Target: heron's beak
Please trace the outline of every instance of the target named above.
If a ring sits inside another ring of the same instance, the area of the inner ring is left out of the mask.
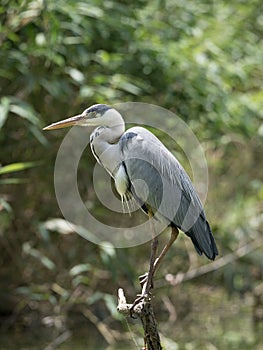
[[[42,129],[45,130],[50,130],[63,128],[73,126],[79,124],[82,120],[83,122],[84,118],[82,114],[81,114],[63,120],[55,123],[53,123],[49,125]]]

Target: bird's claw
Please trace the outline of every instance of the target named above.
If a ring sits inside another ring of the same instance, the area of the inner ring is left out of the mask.
[[[142,294],[138,294],[137,297],[130,308],[130,316],[133,318],[137,318],[134,315],[137,313],[139,313],[142,308],[142,305],[140,308],[138,311],[139,312],[135,312],[135,308],[138,307],[139,304],[144,302],[144,300],[146,300],[150,298],[150,294],[146,293]]]
[[[148,276],[148,272],[144,273],[144,274],[139,276],[139,281],[142,288],[144,284],[147,283]]]
[[[133,318],[137,318],[133,316],[136,314],[135,309],[140,303],[150,298],[151,296],[151,292],[150,292],[153,287],[153,282],[152,277],[150,277],[149,272],[147,272],[142,275],[139,276],[139,281],[142,289],[142,293],[137,295],[137,297],[133,303],[129,311],[130,311],[130,316]],[[149,278],[151,279],[150,282],[149,280],[148,282]]]
[[[139,276],[139,279],[142,290],[145,284],[146,285],[148,281],[149,276],[149,272],[145,272],[143,275]],[[153,288],[153,281],[151,277],[150,289],[151,288]]]

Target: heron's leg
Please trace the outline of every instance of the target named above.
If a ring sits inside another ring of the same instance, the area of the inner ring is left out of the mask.
[[[168,251],[172,245],[175,240],[177,239],[179,232],[178,228],[172,226],[171,229],[171,236],[169,240],[158,257],[155,259],[153,269],[153,275],[154,275],[161,262]]]
[[[130,309],[130,314],[133,318],[133,311],[136,305],[140,303],[145,297],[149,296],[150,291],[153,285],[153,278],[156,271],[163,259],[175,240],[178,238],[179,230],[175,227],[171,227],[171,236],[169,240],[158,257],[156,258],[158,244],[158,240],[155,231],[154,224],[151,219],[151,216],[149,215],[150,219],[150,223],[152,231],[152,237],[151,252],[149,272],[145,273],[144,275],[140,276],[140,283],[142,287],[142,291],[138,298],[136,298]]]
[[[147,294],[150,290],[153,284],[153,278],[157,269],[161,263],[168,251],[171,247],[173,243],[177,238],[179,234],[179,231],[177,227],[171,227],[171,235],[169,240],[158,257],[156,257],[158,242],[153,222],[150,221],[152,226],[152,231],[153,235],[152,246],[150,264],[149,272],[146,272],[144,275],[140,276],[140,281],[142,288],[142,295]]]
[[[151,249],[150,264],[148,273],[145,274],[145,279],[141,279],[140,281],[143,286],[142,291],[142,295],[147,295],[152,287],[153,283],[153,279],[155,270],[155,267],[154,267],[157,255],[158,241],[157,235],[155,229],[154,223],[152,217],[153,219],[153,215],[151,211],[150,210],[148,214],[149,216],[149,221],[151,229],[152,237]]]
[[[152,238],[151,249],[150,262],[149,271],[143,275],[139,277],[140,282],[142,289],[141,294],[135,300],[133,304],[130,309],[130,313],[133,318],[133,310],[137,304],[139,304],[145,297],[149,296],[151,288],[152,288],[153,284],[153,280],[155,269],[154,265],[156,260],[158,244],[158,240],[155,229],[153,219],[153,214],[150,210],[148,214],[151,228]]]

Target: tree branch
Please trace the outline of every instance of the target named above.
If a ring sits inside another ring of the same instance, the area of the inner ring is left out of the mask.
[[[128,315],[128,313],[131,317],[135,318],[139,317],[142,323],[144,331],[144,349],[151,350],[160,350],[162,349],[156,321],[153,310],[152,301],[153,279],[155,271],[155,264],[158,258],[157,257],[158,239],[156,234],[154,225],[152,212],[150,210],[149,214],[149,221],[151,229],[152,237],[149,271],[144,275],[139,277],[141,288],[141,294],[136,298],[132,304],[127,304],[125,295],[123,289],[120,288],[118,291],[118,303],[117,310],[121,313]]]
[[[185,281],[187,281],[205,274],[219,269],[219,268],[223,267],[232,262],[248,254],[252,251],[258,248],[263,245],[263,237],[258,237],[258,238],[237,249],[235,252],[227,254],[224,256],[208,264],[201,266],[197,268],[191,269],[184,273],[180,272],[175,275],[171,274],[167,274],[165,278],[168,283],[175,286]],[[157,284],[159,288],[165,285],[165,281]]]
[[[123,289],[120,288],[118,291],[118,303],[117,310],[121,313],[127,316],[132,314],[132,317],[136,317],[140,318],[143,326],[144,332],[144,349],[151,350],[160,350],[162,349],[156,321],[153,310],[152,303],[152,299],[150,293],[147,297],[143,297],[138,303],[134,302],[133,304],[128,304],[125,297]]]

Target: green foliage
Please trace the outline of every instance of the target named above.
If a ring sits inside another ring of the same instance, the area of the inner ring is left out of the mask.
[[[14,172],[21,171],[25,169],[30,168],[36,165],[34,162],[29,162],[25,163],[25,162],[23,163],[15,163],[4,166],[0,168],[0,175]]]
[[[263,197],[262,144],[263,128],[262,91],[263,63],[262,38],[263,30],[262,11],[263,4],[260,0],[227,2],[222,0],[216,2],[171,0],[137,1],[131,3],[127,1],[34,0],[30,1],[0,0],[0,156],[0,207],[1,277],[5,296],[12,296],[6,305],[0,308],[0,313],[16,314],[23,324],[28,326],[29,319],[34,323],[33,311],[55,330],[53,336],[69,326],[73,309],[85,316],[86,307],[109,327],[122,328],[115,310],[115,294],[118,286],[128,287],[147,269],[148,245],[119,251],[107,243],[98,247],[78,237],[61,217],[53,188],[53,170],[55,157],[63,134],[44,135],[41,128],[45,125],[76,113],[94,103],[113,103],[129,101],[153,103],[170,109],[187,122],[202,142],[209,165],[210,184],[206,210],[219,244],[221,257],[254,240],[260,239],[262,232],[262,201]],[[211,279],[200,278],[196,283],[189,284],[189,288],[202,286],[205,290],[212,285],[221,296],[227,291],[230,295],[246,297],[263,276],[262,247],[211,275]],[[223,315],[218,315],[213,332],[213,343],[208,339],[199,342],[179,337],[184,348],[242,348],[243,338],[234,328],[226,333]],[[169,258],[159,274],[174,273],[196,266],[190,249],[180,239],[175,248],[175,255]],[[93,160],[87,150],[85,162],[80,164],[80,188],[92,192],[92,168]],[[94,213],[105,220],[120,221],[119,216],[110,215],[94,198],[91,205]],[[186,314],[174,324],[182,330],[190,329],[193,334],[201,329],[197,319],[190,324]],[[177,292],[179,305],[182,299],[189,306],[196,293],[190,293],[187,301]],[[167,338],[173,338],[173,321],[167,321]],[[249,339],[243,348],[254,347],[253,339]],[[240,303],[233,298],[237,310]]]

